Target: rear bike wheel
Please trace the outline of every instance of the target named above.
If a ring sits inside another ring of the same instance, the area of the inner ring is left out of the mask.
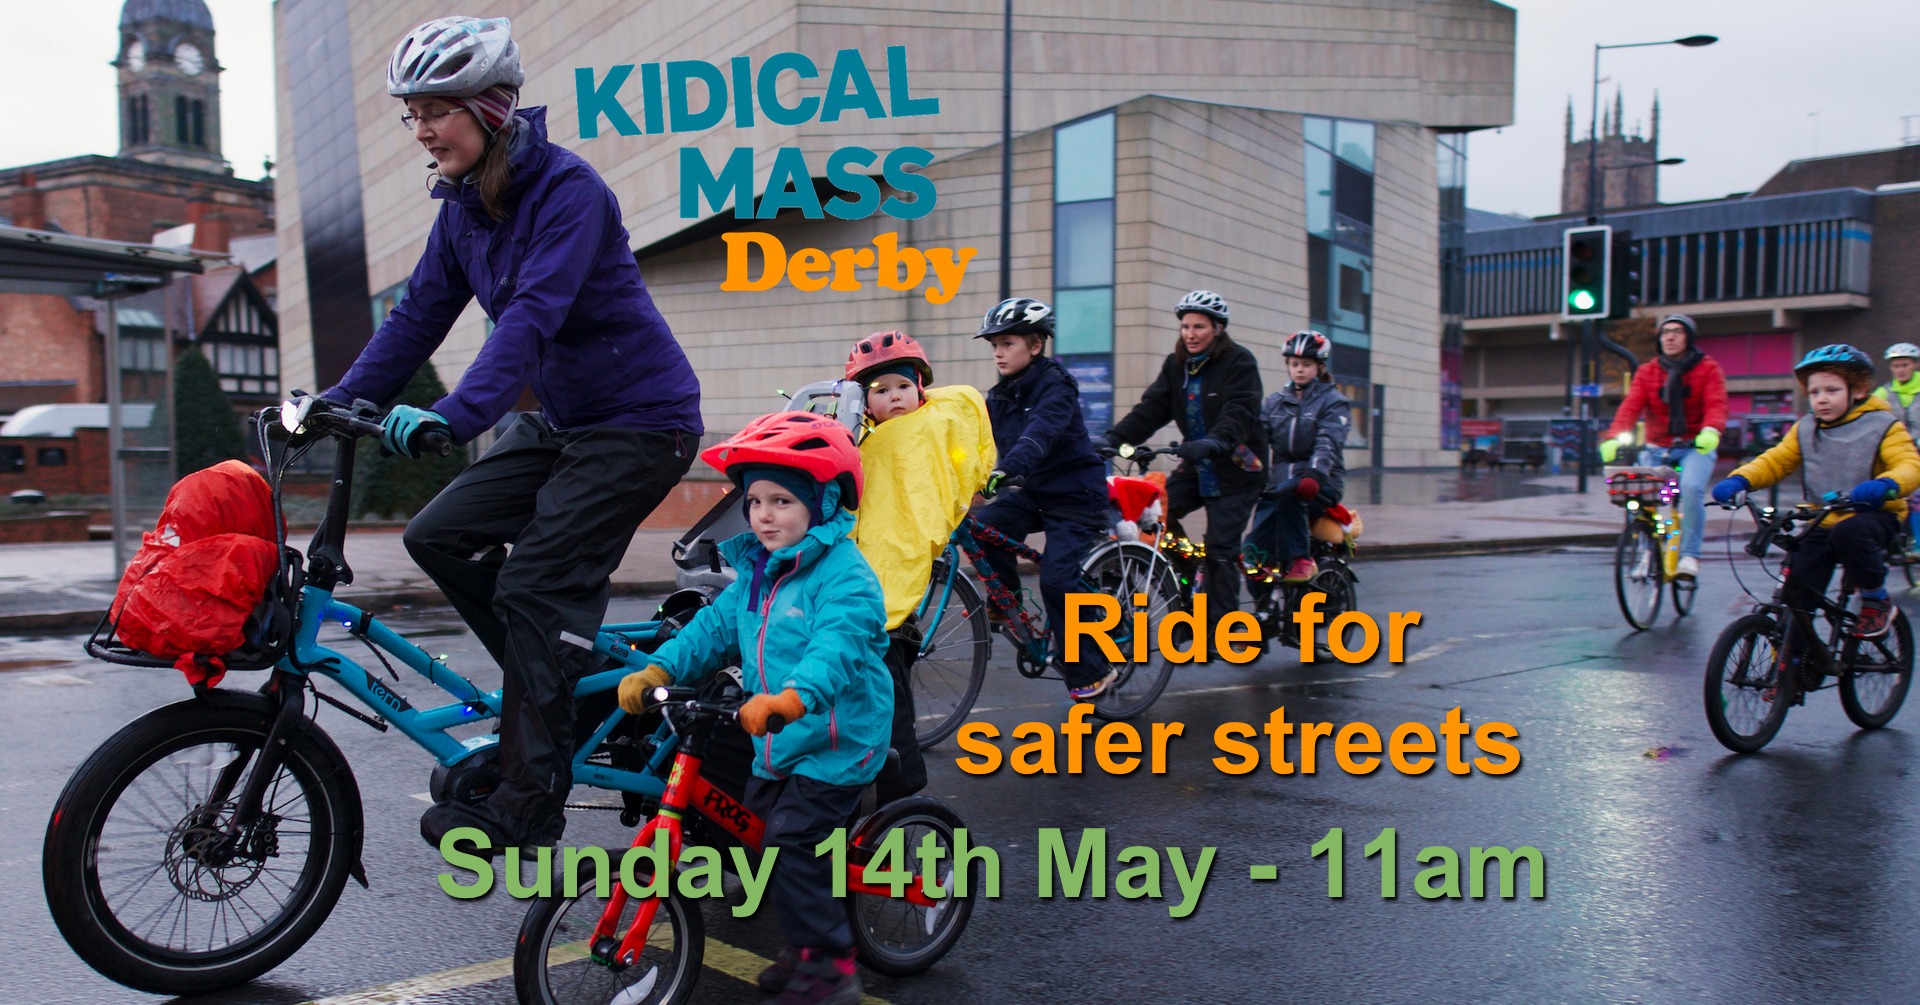
[[[1350,569],[1342,564],[1330,564],[1323,567],[1306,585],[1303,593],[1321,592],[1326,596],[1319,609],[1325,616],[1323,624],[1330,625],[1340,615],[1357,609],[1357,593],[1356,582]],[[1365,628],[1358,624],[1349,624],[1340,631],[1339,640],[1343,649],[1351,653],[1358,653],[1365,645]]]
[[[304,945],[331,913],[357,853],[360,828],[358,794],[344,761],[323,734],[303,731],[291,744],[277,773],[267,782],[259,819],[235,840],[225,835],[239,795],[274,721],[269,706],[222,705],[198,698],[157,709],[129,724],[95,751],[77,770],[57,801],[43,848],[43,879],[48,905],[59,931],[78,955],[99,973],[126,986],[157,994],[194,995],[232,988],[268,972]]]
[[[973,580],[964,574],[954,574],[948,591],[948,563],[943,558],[934,562],[928,593],[922,651],[911,671],[916,739],[923,750],[955,733],[970,712],[983,685],[991,653],[991,635],[985,605]],[[942,606],[940,593],[947,593]]]
[[[622,963],[594,959],[593,932],[607,904],[587,881],[577,897],[535,898],[525,916],[516,943],[513,967],[516,994],[521,1005],[678,1005],[690,998],[704,955],[704,926],[698,906],[676,891],[660,899],[638,960]],[[613,935],[603,940],[602,957],[610,957],[636,918],[643,898],[629,897]]]
[[[1840,682],[1840,696],[1843,709],[1850,720],[1862,729],[1876,729],[1886,726],[1900,710],[1911,684],[1914,656],[1911,626],[1904,613],[1896,608],[1891,626],[1886,634],[1877,638],[1859,640]]]
[[[1771,615],[1756,613],[1739,618],[1722,631],[1712,650],[1705,675],[1703,699],[1707,718],[1716,739],[1729,749],[1739,753],[1751,753],[1764,747],[1777,733],[1795,696],[1796,674],[1781,672],[1786,662],[1782,652],[1783,638],[1781,626]]]
[[[855,847],[871,852],[894,831],[902,832],[901,848],[908,861],[937,862],[939,871],[930,878],[948,895],[926,908],[903,898],[851,892],[845,902],[860,961],[874,971],[896,977],[923,972],[944,956],[959,939],[969,920],[982,875],[981,865],[976,861],[969,872],[968,897],[953,897],[955,834],[966,826],[949,806],[932,798],[914,797],[884,805],[861,828],[855,839]],[[938,859],[922,856],[918,851],[930,835],[940,851]]]
[[[1630,625],[1639,631],[1651,628],[1656,620],[1665,586],[1660,543],[1650,524],[1635,518],[1623,529],[1617,543],[1614,564],[1616,593],[1621,611]]]
[[[1124,658],[1112,667],[1118,674],[1100,695],[1092,699],[1093,714],[1106,720],[1122,720],[1138,716],[1149,708],[1170,682],[1174,665],[1160,649],[1158,636],[1161,620],[1170,613],[1184,609],[1182,592],[1170,567],[1149,546],[1135,542],[1118,542],[1093,554],[1082,571],[1087,589],[1114,597],[1119,602],[1120,622],[1111,637]],[[1141,646],[1147,657],[1144,662],[1130,662],[1135,648],[1132,633],[1136,614],[1143,614],[1149,636]],[[1174,643],[1182,647],[1189,644],[1184,633]],[[1136,594],[1145,596],[1145,606],[1135,605]]]

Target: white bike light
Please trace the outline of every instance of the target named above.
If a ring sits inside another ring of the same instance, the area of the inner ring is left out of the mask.
[[[310,395],[294,400],[284,401],[281,407],[280,416],[281,424],[289,433],[296,434],[303,432],[305,418],[312,406],[314,400]]]

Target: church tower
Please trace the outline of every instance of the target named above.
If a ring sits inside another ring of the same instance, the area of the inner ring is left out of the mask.
[[[204,0],[126,0],[119,19],[120,45],[116,60],[120,101],[120,156],[171,166],[232,174],[220,148],[219,74],[222,69],[215,57],[213,22]]]
[[[1610,110],[1603,105],[1597,129],[1597,160],[1602,211],[1658,205],[1659,105],[1657,93],[1653,99],[1650,134],[1643,135],[1637,122],[1631,133],[1625,127],[1623,98],[1618,90]],[[1582,215],[1589,210],[1588,192],[1590,144],[1585,134],[1576,133],[1571,99],[1566,110],[1561,214]]]

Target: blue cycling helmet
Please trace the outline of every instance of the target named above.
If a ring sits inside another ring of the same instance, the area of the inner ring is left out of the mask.
[[[1804,372],[1818,367],[1833,367],[1871,377],[1874,371],[1873,361],[1866,353],[1848,344],[1840,343],[1818,347],[1810,351],[1794,368],[1795,377],[1804,381]]]

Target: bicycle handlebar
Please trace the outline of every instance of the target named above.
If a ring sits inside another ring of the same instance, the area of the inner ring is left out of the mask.
[[[656,706],[670,707],[695,719],[706,718],[738,722],[738,714],[745,700],[701,700],[698,696],[699,690],[695,688],[663,686],[654,688],[649,695]],[[769,715],[766,724],[766,731],[770,734],[781,732],[788,723],[784,716],[775,713]]]
[[[295,400],[261,410],[260,419],[285,429],[281,422],[286,406],[301,402],[300,427],[286,432],[291,436],[306,431],[339,433],[352,438],[382,435],[384,415],[370,403],[358,399],[351,405],[344,405],[316,396],[305,396],[295,392]],[[450,430],[437,426],[427,426],[416,432],[415,439],[422,454],[431,452],[443,457],[451,454],[454,444]]]

